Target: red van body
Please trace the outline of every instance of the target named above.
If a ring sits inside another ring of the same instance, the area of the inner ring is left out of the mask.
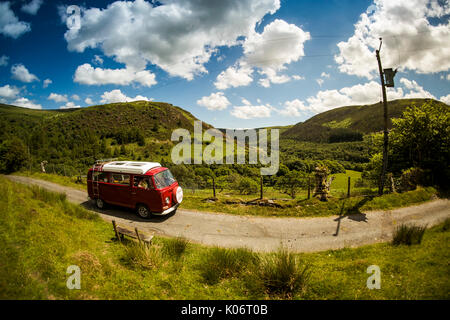
[[[103,208],[105,203],[136,209],[138,214],[144,218],[148,218],[151,214],[160,215],[168,214],[176,210],[181,203],[183,194],[181,188],[178,183],[173,177],[169,169],[161,166],[157,163],[120,161],[114,162],[98,163],[91,168],[88,172],[87,179],[87,186],[89,198],[94,200],[99,208]],[[140,167],[137,171],[133,166]]]

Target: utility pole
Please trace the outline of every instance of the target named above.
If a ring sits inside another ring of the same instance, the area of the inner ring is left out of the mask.
[[[380,55],[380,51],[382,43],[382,38],[380,38],[380,46],[378,50],[376,50],[376,55],[378,63],[380,78],[382,89],[383,100],[384,130],[383,156],[382,172],[380,178],[379,188],[378,192],[380,196],[383,194],[384,187],[387,168],[388,154],[388,109],[386,91],[384,76],[381,61]]]

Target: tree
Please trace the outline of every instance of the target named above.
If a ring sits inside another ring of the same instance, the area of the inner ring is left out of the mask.
[[[257,182],[251,178],[247,177],[242,177],[239,181],[237,188],[241,194],[253,194],[257,192],[259,187]]]
[[[293,170],[295,171],[288,171],[285,175],[278,177],[275,185],[275,189],[279,190],[284,193],[289,195],[294,199],[299,190],[307,186],[307,174],[303,172]]]
[[[0,171],[6,173],[11,173],[17,171],[24,166],[25,162],[27,159],[27,151],[26,147],[22,141],[17,138],[12,138],[14,139],[4,141],[0,146]]]

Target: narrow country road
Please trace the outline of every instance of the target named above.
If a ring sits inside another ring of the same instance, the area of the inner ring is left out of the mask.
[[[308,252],[359,246],[384,241],[389,241],[396,226],[403,223],[413,223],[430,227],[439,223],[450,217],[450,201],[446,199],[438,199],[420,205],[388,211],[375,211],[353,215],[312,218],[273,218],[212,213],[184,210],[181,206],[175,214],[162,217],[157,217],[146,220],[141,219],[131,210],[112,207],[100,211],[94,207],[93,203],[87,201],[87,193],[76,189],[41,180],[18,176],[5,176],[11,180],[27,184],[35,184],[52,191],[65,193],[68,200],[74,203],[83,205],[90,210],[96,211],[104,220],[109,221],[115,220],[119,224],[131,226],[159,235],[175,237],[182,236],[193,242],[209,245],[224,247],[246,247],[256,251],[275,251],[282,245],[294,251],[303,252]]]

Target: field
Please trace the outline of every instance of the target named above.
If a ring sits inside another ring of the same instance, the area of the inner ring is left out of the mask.
[[[366,246],[356,249],[346,249],[304,254],[277,253],[271,254],[253,253],[247,250],[222,249],[207,247],[177,239],[156,238],[150,250],[143,250],[131,241],[121,244],[115,241],[111,225],[103,221],[96,215],[66,201],[64,196],[33,187],[25,187],[0,177],[0,284],[0,299],[269,299],[449,299],[449,249],[450,237],[449,222],[426,231],[421,244],[410,246],[394,246],[389,243]],[[279,270],[280,261],[285,261],[290,268],[283,268],[282,274],[288,279],[295,279],[298,286],[286,291],[281,285],[273,287],[266,284],[274,275],[260,270]],[[81,267],[81,290],[69,290],[66,286],[67,277],[66,270],[71,264]],[[381,290],[370,290],[365,286],[368,275],[365,270],[371,265],[379,265],[381,272]],[[306,266],[309,273],[298,274]]]

